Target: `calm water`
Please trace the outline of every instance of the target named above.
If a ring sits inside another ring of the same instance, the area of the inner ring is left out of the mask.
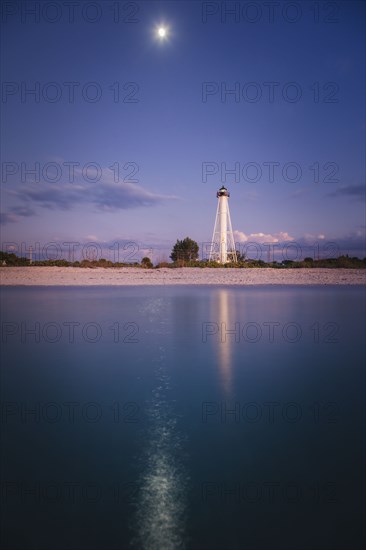
[[[252,287],[248,288],[174,287],[90,288],[2,288],[1,452],[2,546],[10,550],[102,550],[131,548],[147,550],[205,549],[210,550],[338,550],[363,548],[364,516],[365,294],[361,287]]]

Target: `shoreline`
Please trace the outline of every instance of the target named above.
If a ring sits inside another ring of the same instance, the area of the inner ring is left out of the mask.
[[[113,286],[200,285],[245,286],[260,285],[366,285],[366,269],[330,268],[289,269],[267,268],[184,268],[163,268],[159,269],[123,268],[101,268],[57,267],[34,267],[0,267],[0,286]]]

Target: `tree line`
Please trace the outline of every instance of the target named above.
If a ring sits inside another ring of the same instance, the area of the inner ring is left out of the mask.
[[[146,256],[142,258],[141,262],[113,262],[102,258],[98,260],[86,260],[70,262],[64,259],[56,260],[34,260],[31,264],[29,259],[24,257],[20,257],[13,253],[0,251],[0,266],[50,266],[91,268],[100,267],[106,268],[131,267],[140,267],[146,269],[160,268],[193,267],[201,268],[205,267],[218,268],[266,268],[270,267],[283,269],[288,268],[366,268],[366,258],[350,257],[347,255],[342,255],[336,258],[320,259],[316,260],[310,257],[305,257],[302,261],[292,260],[285,260],[281,262],[275,261],[268,262],[247,258],[237,250],[237,263],[229,262],[225,264],[221,264],[215,261],[203,260],[199,260],[199,246],[197,242],[188,237],[183,238],[185,239],[177,240],[172,249],[170,256],[171,262],[160,262],[154,266],[151,258]]]

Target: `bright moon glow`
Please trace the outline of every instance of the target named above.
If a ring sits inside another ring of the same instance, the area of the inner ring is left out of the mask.
[[[164,27],[160,27],[158,30],[158,36],[161,38],[165,38],[166,36],[166,29]]]

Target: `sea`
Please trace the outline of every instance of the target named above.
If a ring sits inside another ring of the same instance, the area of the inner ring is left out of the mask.
[[[365,546],[365,291],[362,286],[229,286],[189,286],[101,287],[3,287],[0,294],[2,307],[1,333],[1,547],[10,550],[358,550]]]

